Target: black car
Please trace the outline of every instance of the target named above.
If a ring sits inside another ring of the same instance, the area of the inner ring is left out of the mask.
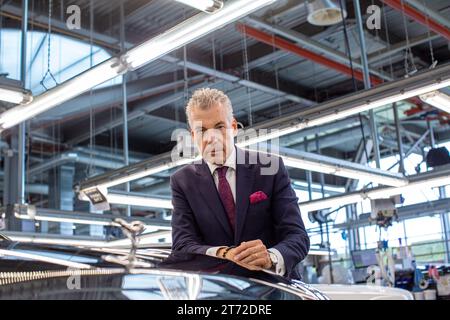
[[[69,246],[21,243],[0,238],[0,299],[71,299],[75,300],[142,299],[160,299],[219,300],[223,299],[242,300],[323,300],[328,298],[319,291],[299,281],[286,279],[269,272],[247,270],[231,262],[207,256],[173,252],[162,247],[141,248],[131,254],[130,250],[114,248],[84,248],[76,246]]]

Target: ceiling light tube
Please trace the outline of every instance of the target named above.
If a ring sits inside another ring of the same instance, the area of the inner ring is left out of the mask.
[[[30,220],[43,221],[63,223],[67,223],[86,224],[90,225],[111,226],[119,226],[118,224],[111,221],[90,220],[86,219],[69,218],[61,217],[49,216],[41,215],[37,215],[33,217],[26,214],[21,214],[15,213],[15,217],[19,219]]]
[[[33,99],[31,92],[24,90],[20,90],[13,88],[6,87],[0,86],[0,100],[3,101],[15,104],[26,104],[30,103]]]
[[[434,91],[421,95],[420,98],[421,100],[430,105],[441,110],[450,114],[450,96],[442,92],[438,91]]]
[[[396,187],[382,187],[369,190],[365,190],[339,196],[332,196],[327,198],[304,202],[298,203],[302,212],[307,212],[326,209],[360,202],[366,199],[374,200],[377,199],[383,199],[400,194],[427,188],[433,188],[448,185],[450,185],[450,170],[442,170],[442,175],[440,176],[428,177],[429,174],[434,172],[419,174],[415,176],[411,176],[409,182],[406,186]],[[436,171],[440,172],[441,170]]]
[[[138,171],[121,178],[107,182],[100,186],[105,189],[110,187],[124,183],[158,173],[169,170],[182,165],[189,164],[196,161],[201,160],[201,156],[197,156],[196,158],[183,158],[179,160],[175,161],[168,161],[164,164]]]
[[[382,170],[370,170],[373,168],[368,168],[361,165],[363,168],[353,168],[325,163],[324,162],[305,159],[299,159],[287,156],[281,155],[285,165],[291,167],[311,171],[334,175],[352,179],[378,183],[389,186],[395,186],[397,187],[407,185],[408,181],[400,175],[395,174],[391,174]],[[356,167],[358,166],[358,164],[350,163]]]
[[[101,84],[116,77],[124,71],[118,59],[112,58],[108,60],[57,86],[36,97],[31,103],[13,108],[6,111],[0,115],[0,130],[12,127],[41,113],[54,107],[91,89],[96,86]]]
[[[114,194],[108,193],[106,196],[108,203],[138,206],[166,209],[173,209],[171,200],[166,199],[162,199],[140,196],[121,194]]]
[[[82,216],[86,213],[56,213],[58,210],[51,210],[52,212],[47,212],[47,209],[24,210],[19,209],[14,211],[14,216],[19,219],[38,221],[45,221],[63,223],[70,223],[92,225],[121,227],[120,225],[114,221],[115,217],[110,215],[108,216],[97,215],[97,217]],[[142,220],[137,217],[137,220],[142,221],[146,229],[154,228],[167,230],[170,226],[169,223],[160,225],[157,223],[153,225],[147,220]],[[130,221],[136,219],[136,217],[127,219]],[[160,205],[168,206],[166,205],[162,201]],[[145,201],[145,196],[141,200]],[[135,200],[139,202],[140,198]],[[87,214],[91,216],[95,214]],[[150,202],[147,204],[154,204]]]
[[[131,69],[136,69],[164,55],[206,35],[211,32],[220,28],[272,3],[277,0],[230,0],[225,3],[224,7],[213,15],[201,13],[179,24],[158,36],[130,50],[125,54],[124,59]]]
[[[215,0],[174,0],[176,1],[192,7],[205,12],[210,13],[214,13],[223,8],[223,1]]]

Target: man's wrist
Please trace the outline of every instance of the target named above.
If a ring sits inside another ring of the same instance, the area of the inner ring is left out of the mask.
[[[274,253],[269,250],[268,251],[269,259],[270,263],[270,267],[269,265],[266,269],[270,269],[269,270],[277,268],[276,267],[276,265],[278,261],[277,257]]]
[[[227,259],[227,255],[228,256],[230,251],[234,248],[236,247],[232,246],[230,247],[221,247],[217,252],[217,257],[224,259]]]

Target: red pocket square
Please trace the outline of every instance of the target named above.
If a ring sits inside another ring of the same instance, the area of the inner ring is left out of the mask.
[[[257,203],[264,200],[268,198],[266,194],[262,191],[258,191],[250,195],[250,203],[253,204]]]

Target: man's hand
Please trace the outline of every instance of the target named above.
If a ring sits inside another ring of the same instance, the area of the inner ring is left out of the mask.
[[[266,269],[270,269],[273,265],[266,247],[261,240],[258,239],[253,241],[243,242],[236,248],[232,249],[233,261],[240,265],[252,267],[260,267]]]
[[[229,248],[227,247],[221,247],[217,252],[217,257],[224,259],[231,260],[229,261],[234,261],[234,251],[236,248],[227,249]],[[224,255],[225,253],[225,257]]]

